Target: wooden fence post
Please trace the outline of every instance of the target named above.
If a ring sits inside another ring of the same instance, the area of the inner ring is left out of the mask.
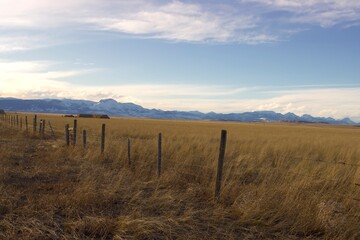
[[[130,168],[131,166],[131,142],[129,137],[128,139],[128,164]]]
[[[221,187],[222,176],[224,159],[225,155],[226,144],[227,136],[227,132],[226,130],[222,130],[221,133],[221,138],[219,156],[217,170],[216,184],[215,189],[215,197],[218,201],[220,195]]]
[[[22,130],[23,125],[22,116],[20,119],[20,129]]]
[[[86,148],[87,140],[87,133],[85,129],[83,131],[83,147]]]
[[[37,115],[35,115],[33,121],[33,130],[34,134],[36,134],[37,122]]]
[[[41,137],[44,138],[45,136],[45,130],[46,124],[46,120],[43,119],[42,122]]]
[[[19,127],[19,118],[17,114],[16,116],[16,125],[18,129]]]
[[[101,139],[101,153],[104,153],[105,145],[105,124],[102,124],[102,128]]]
[[[25,122],[26,132],[28,132],[28,116],[25,116]]]
[[[73,145],[75,146],[76,145],[77,133],[77,121],[75,118],[74,122],[73,131]]]
[[[157,169],[157,174],[159,178],[161,174],[161,169],[162,153],[162,135],[163,134],[159,133],[158,138],[158,154]]]
[[[39,124],[39,133],[40,137],[42,133],[42,121],[43,123],[42,119],[40,119]]]
[[[69,146],[70,145],[70,141],[69,128],[69,124],[66,124],[65,127],[65,135],[66,145]]]

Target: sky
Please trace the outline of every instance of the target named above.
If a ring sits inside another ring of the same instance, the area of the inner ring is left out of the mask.
[[[157,108],[167,110],[198,110],[204,112],[214,111],[223,113],[268,110],[284,113],[291,112],[298,114],[339,118],[349,117],[360,122],[360,0],[192,0],[65,0],[60,1],[38,0],[0,0],[0,97],[12,97],[28,99],[54,98],[59,99],[65,98],[95,100],[112,98],[120,102],[132,102],[148,108]]]

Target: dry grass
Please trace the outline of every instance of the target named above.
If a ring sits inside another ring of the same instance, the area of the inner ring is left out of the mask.
[[[128,119],[78,119],[79,130],[87,128],[89,147],[84,150],[80,143],[75,147],[66,148],[63,136],[64,125],[74,120],[54,115],[38,116],[50,120],[58,136],[58,140],[43,139],[0,123],[0,239],[275,239],[360,239],[360,185],[360,144],[360,128],[347,126],[246,123],[233,123]],[[224,170],[224,178],[220,201],[214,201],[214,186],[218,153],[220,131],[223,127],[228,130],[228,140]],[[157,132],[163,133],[163,174],[159,179],[156,175]],[[106,151],[104,155],[100,155],[99,136],[102,122],[107,123]],[[131,138],[132,145],[131,152],[133,167],[127,166],[127,138]]]

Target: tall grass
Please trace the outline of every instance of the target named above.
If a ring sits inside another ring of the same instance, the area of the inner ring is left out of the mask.
[[[0,189],[0,238],[23,238],[82,239],[86,238],[121,239],[269,239],[277,238],[290,239],[360,239],[360,176],[360,128],[347,126],[212,122],[149,120],[141,119],[78,119],[78,130],[87,129],[89,146],[84,150],[81,145],[66,148],[63,133],[64,125],[73,121],[56,115],[46,115],[38,117],[50,120],[58,136],[57,140],[42,140],[35,136],[13,129],[1,122],[0,153],[1,174]],[[225,159],[222,189],[219,202],[214,201],[214,192],[220,132],[223,128],[228,130],[228,140]],[[157,135],[160,131],[163,136],[163,169],[161,177],[156,176]],[[101,123],[106,123],[107,129],[105,154],[100,154],[100,142]],[[132,168],[127,165],[127,138],[131,140]]]

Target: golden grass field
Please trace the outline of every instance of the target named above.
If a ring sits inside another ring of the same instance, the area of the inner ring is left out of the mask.
[[[259,123],[238,123],[195,121],[176,121],[114,118],[109,120],[99,119],[78,119],[78,144],[74,147],[65,147],[64,128],[66,123],[72,124],[73,119],[55,115],[38,115],[38,119],[45,119],[51,122],[57,138],[53,140],[47,127],[45,140],[32,132],[32,114],[27,114],[29,118],[29,132],[0,121],[0,239],[360,239],[360,128],[353,126],[338,126],[313,124]],[[219,201],[214,200],[214,191],[221,129],[227,129],[228,135],[222,189]],[[160,131],[163,137],[163,158],[162,175],[158,178],[156,172],[157,150],[157,135]],[[100,154],[100,135],[102,123],[106,123],[106,145],[104,155]],[[132,168],[127,165],[127,138],[131,139],[131,152]],[[88,145],[86,149],[82,148],[81,133],[82,129],[87,129]]]

